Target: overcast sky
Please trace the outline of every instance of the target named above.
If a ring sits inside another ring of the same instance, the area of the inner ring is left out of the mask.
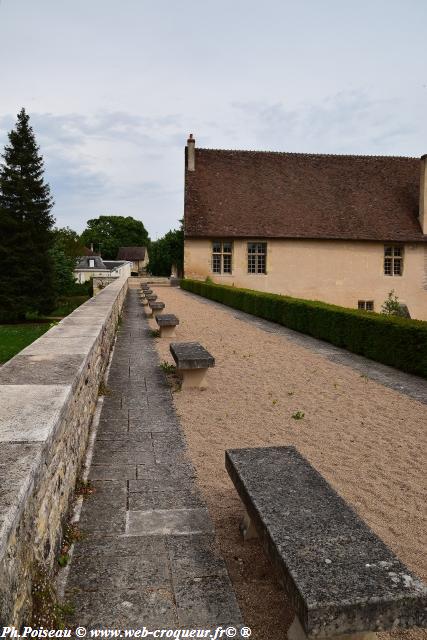
[[[86,220],[103,214],[130,215],[142,220],[153,239],[176,227],[183,214],[184,148],[189,131],[194,133],[198,147],[308,152],[419,156],[427,152],[427,0],[181,0],[0,0],[0,145],[2,149],[20,108],[26,107],[45,161],[46,175],[56,202],[54,210],[58,225],[83,230]]]

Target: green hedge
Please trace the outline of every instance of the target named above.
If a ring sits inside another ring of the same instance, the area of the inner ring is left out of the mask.
[[[329,342],[337,346],[401,370],[427,378],[427,322],[420,321],[344,308],[320,302],[293,298],[279,295],[185,279],[181,283],[181,288],[251,314],[280,324],[295,330]]]

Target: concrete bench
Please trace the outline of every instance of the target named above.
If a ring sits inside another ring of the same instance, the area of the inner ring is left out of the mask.
[[[151,311],[151,315],[155,317],[162,313],[163,309],[165,308],[165,304],[163,302],[159,301],[149,301],[148,305],[149,305]]]
[[[170,343],[170,350],[176,364],[178,372],[182,373],[182,389],[193,388],[206,388],[205,378],[208,368],[215,366],[215,361],[212,355],[197,342],[184,342],[182,343]]]
[[[246,513],[241,528],[246,539],[259,534],[266,553],[278,571],[295,611],[295,617],[287,636],[291,640],[344,636],[348,638],[375,637],[374,632],[398,627],[427,626],[427,587],[402,563],[294,447],[268,447],[264,448],[230,450],[226,452],[226,468],[246,509]]]
[[[156,321],[159,327],[160,335],[161,338],[165,337],[169,338],[175,336],[175,328],[179,323],[179,319],[173,314],[162,314],[156,316]]]

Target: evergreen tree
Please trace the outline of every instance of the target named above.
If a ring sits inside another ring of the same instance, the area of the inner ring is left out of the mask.
[[[51,214],[53,203],[50,193],[49,185],[45,184],[43,176],[43,163],[26,111],[22,109],[17,118],[16,128],[9,133],[9,144],[2,155],[3,163],[0,167],[0,259],[2,267],[0,271],[0,322],[13,322],[24,318],[27,311],[45,313],[53,309],[55,302],[52,256],[50,251],[53,239],[52,230],[54,220]]]

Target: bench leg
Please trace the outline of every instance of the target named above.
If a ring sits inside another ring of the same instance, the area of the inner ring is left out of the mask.
[[[258,537],[258,534],[254,525],[249,515],[245,509],[244,515],[239,527],[244,540],[245,541],[253,539]]]
[[[164,327],[160,327],[160,337],[163,338],[163,337],[168,338],[176,336],[175,331],[175,327],[173,326],[162,326]]]
[[[197,388],[202,389],[207,387],[207,384],[205,380],[207,369],[180,369],[183,377],[181,389],[183,390],[191,388]]]
[[[307,640],[306,634],[296,614],[291,625],[288,630],[287,635],[288,640]],[[377,634],[374,632],[358,632],[360,633],[345,634],[330,636],[331,640],[375,640]]]
[[[158,315],[162,314],[163,310],[161,309],[157,310],[153,310],[153,317],[157,317]]]

